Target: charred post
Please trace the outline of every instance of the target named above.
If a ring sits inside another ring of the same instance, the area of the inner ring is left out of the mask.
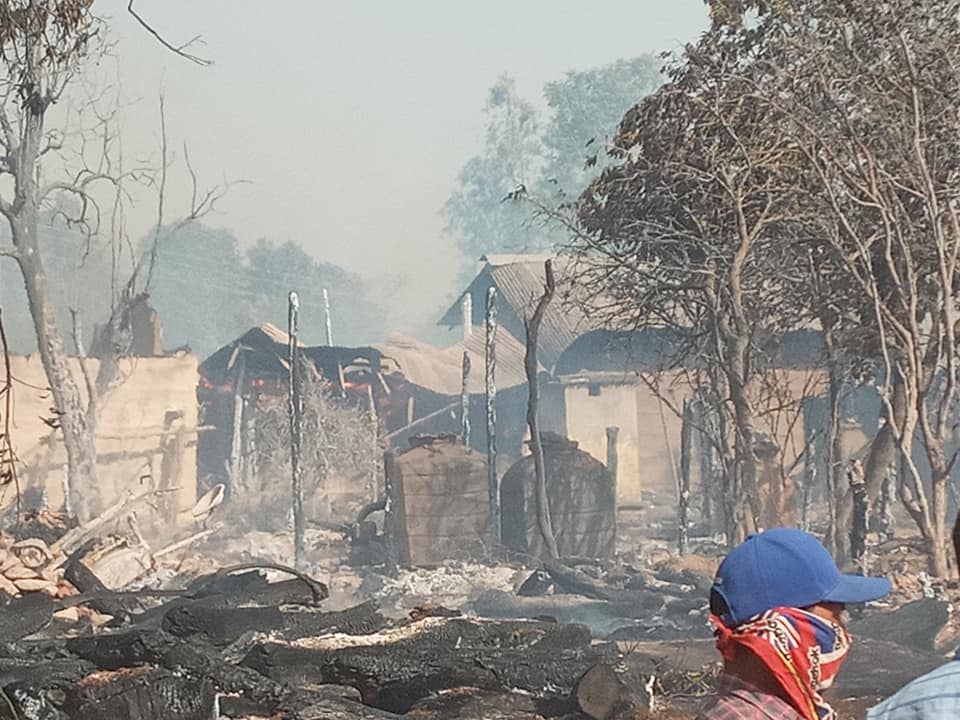
[[[862,464],[858,461],[852,461],[847,467],[847,476],[853,501],[853,514],[850,535],[851,558],[858,569],[863,570],[866,552],[867,518],[869,506],[865,481]]]
[[[678,550],[680,555],[685,555],[688,549],[690,482],[694,422],[692,400],[685,399],[683,403],[681,432],[679,485],[678,492]]]
[[[461,393],[460,404],[461,438],[464,445],[469,446],[470,442],[470,424],[469,411],[470,407],[469,382],[469,377],[471,369],[471,363],[468,351],[464,351],[462,358]]]
[[[616,487],[618,476],[618,443],[619,427],[615,426],[610,426],[606,428],[606,465]]]
[[[497,470],[496,413],[496,346],[497,324],[496,287],[490,287],[487,292],[485,323],[486,336],[485,345],[485,389],[486,411],[488,485],[489,497],[489,515],[490,535],[498,544],[501,540],[500,485]]]
[[[327,288],[323,288],[322,294],[324,310],[325,330],[326,346],[333,347],[332,323],[329,297]]]
[[[532,316],[525,319],[526,338],[525,359],[524,363],[529,393],[528,399],[527,418],[536,477],[536,497],[538,525],[546,548],[552,558],[558,558],[559,554],[551,522],[548,501],[542,441],[540,434],[538,413],[539,395],[538,361],[537,353],[539,330],[545,312],[555,293],[555,280],[551,259],[545,260],[545,287],[544,292]]]
[[[302,570],[304,563],[304,528],[301,445],[302,435],[302,401],[300,389],[298,342],[297,338],[299,314],[299,302],[296,292],[290,291],[288,298],[288,396],[291,438],[292,497],[294,532],[294,567]]]

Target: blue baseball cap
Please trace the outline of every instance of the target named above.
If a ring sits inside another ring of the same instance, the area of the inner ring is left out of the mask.
[[[824,602],[847,603],[860,603],[878,599],[891,591],[891,583],[884,578],[842,574],[826,548],[812,535],[795,528],[774,528],[749,537],[728,554],[718,569],[711,592],[719,596],[727,607],[720,615],[720,620],[729,627],[736,626],[765,611],[777,607],[806,607]]]

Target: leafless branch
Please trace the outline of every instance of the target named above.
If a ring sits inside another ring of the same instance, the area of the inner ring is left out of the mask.
[[[193,54],[187,51],[190,47],[202,42],[201,36],[195,36],[182,45],[176,46],[167,41],[158,31],[135,10],[134,5],[134,0],[129,0],[127,10],[143,28],[153,36],[163,46],[177,55],[201,66],[209,66],[213,64],[213,61]]]

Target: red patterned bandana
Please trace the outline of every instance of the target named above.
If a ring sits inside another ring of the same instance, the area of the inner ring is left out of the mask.
[[[762,661],[785,691],[788,699],[806,720],[835,720],[835,711],[821,698],[820,691],[830,687],[850,648],[850,636],[845,629],[809,612],[795,608],[778,607],[768,611],[735,628],[728,628],[715,616],[710,617],[716,628],[717,647],[726,660],[733,660],[737,646],[746,648]]]

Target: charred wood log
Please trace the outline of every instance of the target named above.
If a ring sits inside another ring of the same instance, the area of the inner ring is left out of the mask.
[[[472,606],[473,611],[481,617],[510,619],[550,617],[561,623],[577,623],[587,625],[596,637],[604,637],[624,625],[626,620],[653,618],[663,605],[662,599],[657,599],[657,608],[651,609],[629,602],[612,602],[573,595],[548,595],[537,597],[522,597],[500,591],[487,591],[478,596]]]
[[[224,608],[201,601],[181,603],[170,609],[164,617],[161,625],[164,630],[175,636],[183,638],[196,637],[217,647],[224,647],[233,643],[250,631],[277,633],[280,638],[291,640],[333,632],[355,635],[371,633],[384,628],[388,623],[387,619],[378,612],[376,604],[369,602],[343,611],[325,612],[282,612],[278,607]]]
[[[0,644],[8,644],[26,637],[42,629],[51,623],[54,610],[54,603],[50,596],[41,592],[23,594],[0,607]]]
[[[548,572],[539,568],[531,574],[517,590],[517,595],[524,597],[533,597],[545,595],[553,586],[554,582]]]
[[[120,633],[78,637],[67,640],[67,649],[75,655],[89,661],[104,670],[119,670],[125,668],[152,665],[171,670],[185,670],[195,677],[209,679],[221,692],[239,694],[255,704],[272,712],[282,705],[288,691],[285,687],[266,678],[251,669],[232,665],[220,658],[216,651],[196,642],[190,644],[163,631],[134,629]]]
[[[462,619],[430,619],[377,634],[348,639],[335,635],[289,643],[262,643],[253,648],[242,663],[269,677],[295,683],[333,683],[350,685],[360,690],[366,704],[403,714],[419,699],[433,692],[464,686],[493,690],[521,689],[539,696],[567,696],[582,673],[611,652],[609,648],[591,646],[587,627],[536,622],[479,622]]]
[[[257,602],[261,604],[270,605],[299,603],[317,605],[329,596],[329,591],[326,585],[292,568],[280,564],[260,562],[253,562],[226,567],[211,575],[201,577],[189,585],[190,594],[196,598],[214,595],[222,595],[236,600],[235,605]],[[276,570],[296,576],[294,580],[270,583],[258,572],[248,572],[236,577],[233,573],[243,570],[260,570],[263,569]],[[309,600],[305,602],[300,601],[304,596],[304,590],[309,591]],[[231,579],[235,577],[241,578],[237,581]]]
[[[71,720],[98,720],[105,717],[114,720],[165,720],[172,717],[181,720],[207,720],[212,716],[215,703],[216,689],[208,678],[196,678],[181,672],[152,668],[137,668],[114,671],[97,671],[67,689],[60,707]]]
[[[124,601],[112,595],[110,590],[99,579],[82,561],[82,557],[88,546],[84,546],[74,553],[68,558],[64,572],[64,578],[69,582],[84,596],[93,595],[86,603],[90,607],[100,613],[112,616],[119,622],[125,622],[129,620],[132,612],[130,600]]]
[[[408,714],[422,720],[446,720],[450,718],[461,720],[541,720],[545,717],[558,717],[566,715],[565,711],[570,710],[569,703],[561,703],[535,698],[526,694],[497,692],[465,687],[455,689],[441,694],[428,696],[420,700],[413,706]]]
[[[578,681],[574,690],[573,698],[581,712],[593,720],[610,720],[614,718],[634,718],[643,716],[649,707],[649,698],[629,688],[611,666],[604,664],[597,664],[588,670]]]
[[[663,599],[659,594],[644,590],[626,590],[595,580],[579,570],[568,567],[559,561],[547,560],[542,564],[559,588],[569,593],[579,594],[588,597],[613,602],[630,603],[648,611],[653,611],[663,606]]]

